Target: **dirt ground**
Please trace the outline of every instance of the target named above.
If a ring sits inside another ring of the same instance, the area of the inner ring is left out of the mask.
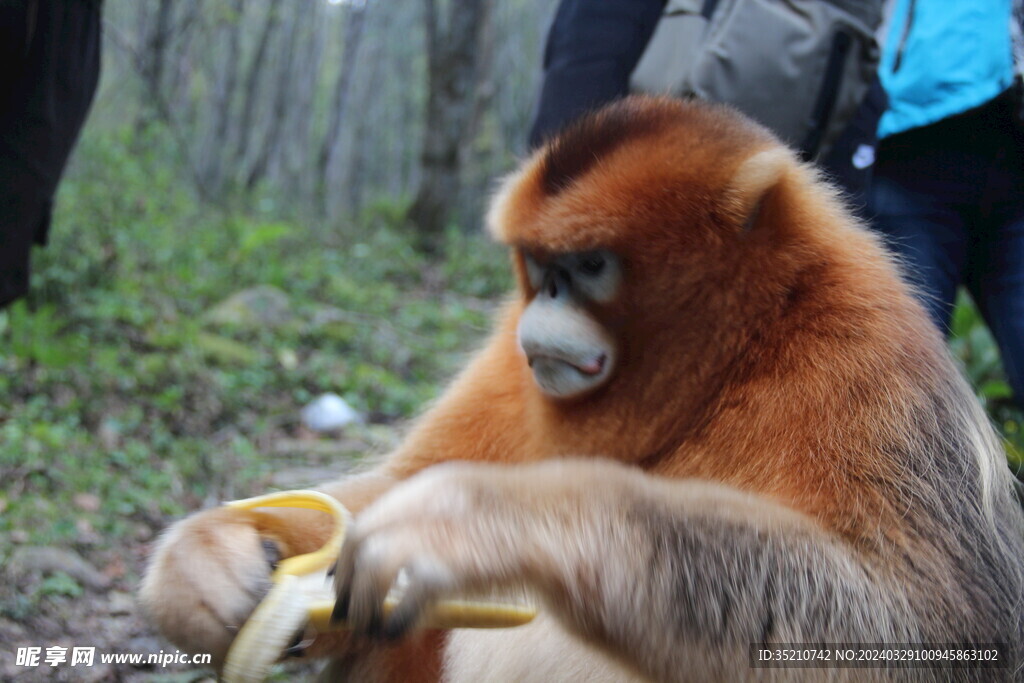
[[[182,654],[178,648],[154,631],[142,614],[136,600],[139,578],[161,530],[173,520],[157,520],[136,523],[128,542],[113,548],[101,538],[71,548],[18,546],[0,572],[4,575],[0,596],[0,681],[24,682],[39,681],[185,683],[216,680],[215,672],[208,667],[177,663],[108,664],[100,661],[102,655],[117,654],[163,655]],[[377,432],[372,444],[305,440],[280,440],[274,444],[273,458],[288,452],[287,466],[273,472],[259,490],[301,488],[345,474],[346,459],[325,458],[325,453],[370,448],[378,452],[397,441],[397,434]],[[298,661],[283,666],[270,680],[293,680],[310,678],[317,667]],[[26,666],[18,661],[19,648],[40,648],[38,665]],[[72,664],[72,649],[95,648],[92,665]],[[48,648],[66,648],[64,661],[50,667],[46,662]]]

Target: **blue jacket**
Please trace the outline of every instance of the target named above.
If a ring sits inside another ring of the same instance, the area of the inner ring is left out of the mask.
[[[879,123],[879,138],[936,122],[988,102],[1011,86],[1013,78],[1013,61],[1010,28],[1011,0],[896,0],[885,37],[879,76],[889,98],[889,107]]]

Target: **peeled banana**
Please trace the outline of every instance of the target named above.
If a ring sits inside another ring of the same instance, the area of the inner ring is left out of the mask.
[[[241,628],[229,651],[222,675],[227,683],[246,683],[263,681],[295,635],[305,626],[319,633],[347,628],[343,621],[331,621],[334,602],[327,570],[337,558],[351,515],[336,499],[316,491],[302,490],[282,492],[226,503],[228,507],[247,509],[267,507],[290,507],[311,509],[327,513],[335,519],[335,528],[327,542],[318,551],[282,560],[272,575],[273,587]],[[457,601],[443,601],[434,606],[426,617],[425,627],[441,629],[462,628],[506,628],[529,623],[537,613],[531,608],[512,605]],[[389,598],[384,605],[385,614],[394,607],[395,601]]]

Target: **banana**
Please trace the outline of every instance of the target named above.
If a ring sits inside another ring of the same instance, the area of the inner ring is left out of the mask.
[[[280,492],[226,503],[228,507],[247,509],[266,507],[290,507],[311,509],[327,513],[335,519],[335,528],[327,542],[316,551],[282,560],[272,575],[273,586],[239,631],[228,653],[223,672],[225,683],[256,683],[265,680],[274,664],[297,633],[306,625],[317,633],[346,629],[347,623],[330,620],[334,602],[327,571],[337,558],[348,526],[352,519],[351,514],[336,499],[316,491],[300,490]],[[531,607],[464,601],[442,601],[430,609],[423,627],[438,629],[467,628],[509,628],[530,622],[537,613]],[[397,601],[389,598],[383,606],[386,615]]]

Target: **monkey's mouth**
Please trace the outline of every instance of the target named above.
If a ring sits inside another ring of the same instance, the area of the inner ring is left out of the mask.
[[[607,360],[607,355],[603,353],[581,362],[576,362],[562,358],[544,355],[536,355],[528,359],[528,364],[532,369],[537,361],[560,363],[567,365],[584,375],[591,376],[595,376],[600,375],[604,368]]]
[[[604,383],[610,372],[611,360],[607,354],[600,353],[586,358],[568,358],[545,354],[539,354],[528,357],[528,362],[538,386],[546,395],[556,398],[570,398],[594,389]]]

